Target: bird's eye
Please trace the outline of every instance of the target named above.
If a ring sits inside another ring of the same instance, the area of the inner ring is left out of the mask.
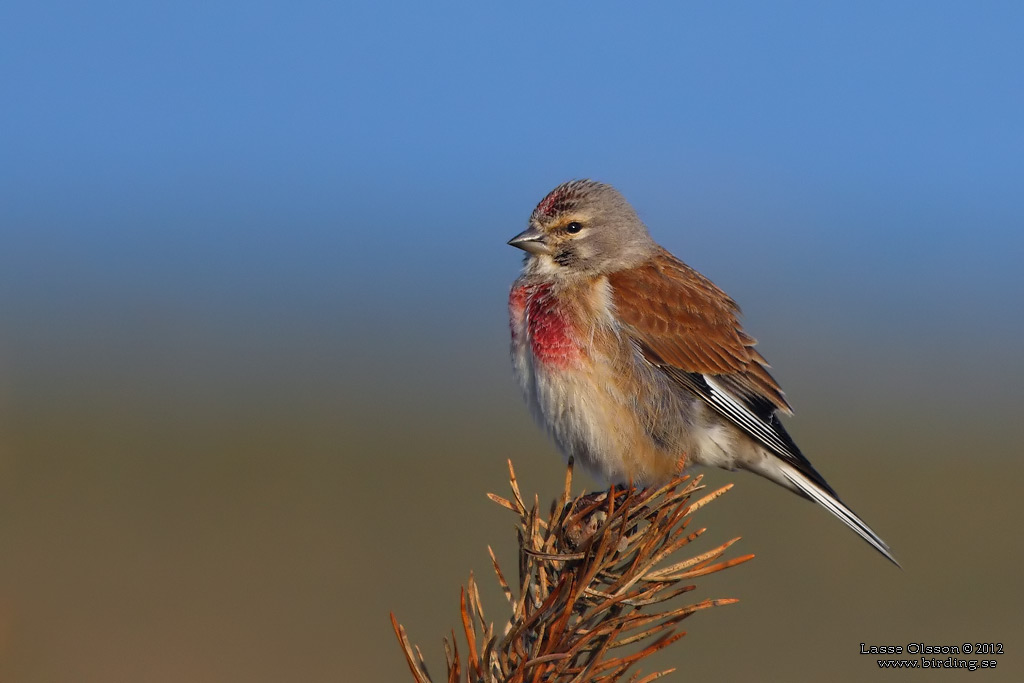
[[[571,234],[575,234],[579,233],[582,229],[582,224],[574,221],[569,223],[565,228],[566,232]]]

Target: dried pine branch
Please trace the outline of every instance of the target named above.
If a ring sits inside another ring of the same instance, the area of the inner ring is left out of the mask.
[[[677,626],[696,611],[737,601],[733,599],[706,600],[679,608],[669,601],[696,588],[687,581],[748,561],[753,554],[720,561],[723,554],[738,538],[688,559],[664,565],[667,559],[706,531],[687,529],[694,512],[730,489],[731,484],[690,502],[691,496],[702,489],[700,478],[678,477],[659,489],[611,488],[608,492],[571,499],[572,464],[570,460],[562,495],[542,520],[536,496],[530,508],[524,502],[510,461],[511,500],[489,493],[489,499],[519,515],[519,582],[514,591],[489,548],[495,574],[513,613],[500,636],[486,619],[473,575],[459,597],[462,628],[468,646],[465,663],[461,659],[454,632],[445,642],[448,683],[608,683],[622,680],[633,665],[686,635]],[[416,683],[432,683],[420,651],[411,645],[405,631],[392,614],[392,624]],[[630,683],[647,683],[670,673],[672,669],[641,677],[638,672],[629,678]]]

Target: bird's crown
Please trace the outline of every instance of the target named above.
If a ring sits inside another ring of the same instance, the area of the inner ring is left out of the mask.
[[[543,222],[557,216],[577,210],[584,204],[602,194],[611,193],[618,196],[619,192],[609,185],[588,179],[578,179],[561,184],[548,193],[538,204],[534,210],[530,219],[539,222]]]

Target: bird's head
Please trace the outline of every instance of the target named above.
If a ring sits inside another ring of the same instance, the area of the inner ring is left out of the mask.
[[[538,275],[556,278],[605,274],[635,266],[650,256],[657,249],[646,228],[625,198],[613,186],[589,180],[575,180],[556,187],[539,203],[530,216],[528,228],[507,243],[528,252],[526,269]]]

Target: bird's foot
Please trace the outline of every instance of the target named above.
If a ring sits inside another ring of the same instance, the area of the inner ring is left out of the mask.
[[[590,541],[607,519],[611,505],[617,506],[625,500],[630,489],[612,485],[609,490],[590,493],[582,496],[566,506],[565,541],[573,549],[580,548]]]

